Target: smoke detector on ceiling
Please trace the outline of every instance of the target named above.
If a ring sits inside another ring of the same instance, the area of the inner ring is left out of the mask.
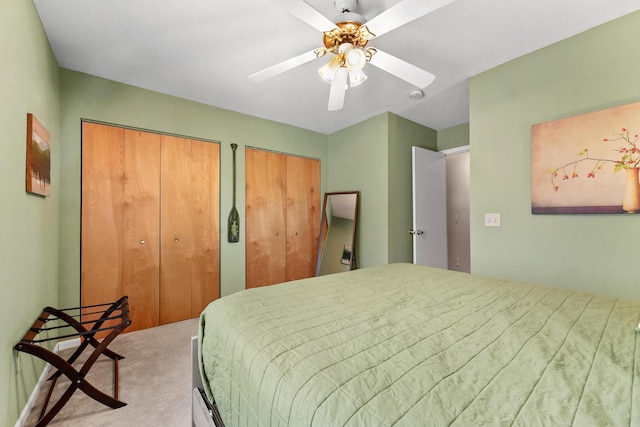
[[[423,97],[424,93],[420,90],[412,90],[408,95],[409,98],[414,99],[419,99]]]

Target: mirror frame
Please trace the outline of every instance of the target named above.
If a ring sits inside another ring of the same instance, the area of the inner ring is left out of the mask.
[[[357,269],[355,243],[356,237],[359,197],[359,191],[341,191],[339,192],[325,192],[324,197],[321,214],[320,230],[319,234],[317,255],[315,276],[319,276],[323,252],[326,235],[328,230],[326,214],[327,204],[328,197],[334,195],[342,195],[355,194],[355,200],[353,224],[353,228],[351,236],[351,258],[349,266],[349,270]]]

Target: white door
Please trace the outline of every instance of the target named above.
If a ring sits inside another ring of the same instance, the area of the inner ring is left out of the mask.
[[[417,147],[412,147],[412,182],[413,204],[413,227],[411,231],[413,238],[413,263],[447,269],[448,265],[447,236],[446,207],[446,179],[445,158],[444,154]]]

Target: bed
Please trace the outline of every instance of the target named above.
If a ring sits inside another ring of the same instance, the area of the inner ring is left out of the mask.
[[[226,426],[364,426],[483,425],[597,426],[640,425],[640,347],[636,327],[640,319],[640,302],[406,264],[392,264],[243,291],[212,302],[201,315],[197,351],[203,401],[214,404]]]

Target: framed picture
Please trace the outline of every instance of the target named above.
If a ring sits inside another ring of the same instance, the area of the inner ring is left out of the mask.
[[[341,259],[341,264],[348,265],[352,264],[351,263],[352,254],[352,250],[350,245],[345,245],[343,249],[343,251]]]
[[[532,214],[617,214],[640,212],[640,187],[638,176],[640,169],[640,102],[533,125],[531,130],[532,152]]]
[[[44,196],[50,196],[51,192],[51,182],[50,157],[51,153],[50,144],[50,137],[49,133],[46,129],[36,118],[33,114],[27,114],[27,121],[26,156],[26,192]]]

